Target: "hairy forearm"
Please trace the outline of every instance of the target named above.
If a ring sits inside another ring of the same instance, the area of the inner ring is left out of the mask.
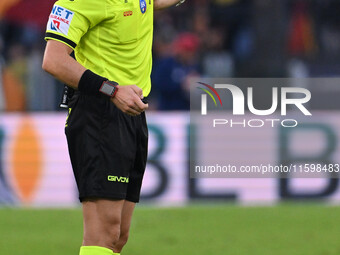
[[[52,41],[48,41],[45,52],[43,63],[43,69],[52,75],[57,79],[66,84],[76,89],[78,88],[78,84],[81,77],[84,72],[85,72],[86,68],[84,67],[71,57],[70,54],[72,51],[71,49],[59,42],[54,41],[50,40]]]
[[[154,0],[154,7],[156,10],[163,9],[167,8],[176,4],[180,2],[180,0]]]

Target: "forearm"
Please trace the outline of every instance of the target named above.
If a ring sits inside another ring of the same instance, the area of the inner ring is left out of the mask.
[[[164,9],[177,4],[181,1],[179,0],[154,0],[154,6],[155,10]]]
[[[62,43],[54,41],[48,41],[45,52],[43,63],[43,69],[52,75],[57,79],[75,89],[77,89],[81,77],[86,70],[87,69],[80,64],[74,59],[70,56],[72,49],[65,47]]]
[[[107,82],[106,78],[98,75],[88,70],[71,57],[72,48],[60,42],[52,40],[49,40],[46,47],[42,67],[45,71],[49,73],[59,80],[71,87],[78,90],[86,95],[94,95],[101,93],[105,95],[122,111],[132,116],[138,115],[148,108],[148,104],[144,104],[141,100],[143,97],[143,90],[135,85],[129,85],[120,87],[112,84],[115,82]],[[111,91],[106,90],[111,88]]]

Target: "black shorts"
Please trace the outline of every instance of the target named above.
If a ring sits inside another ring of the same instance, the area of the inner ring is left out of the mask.
[[[67,119],[65,130],[67,138],[69,153],[79,193],[80,202],[89,198],[122,199],[134,202],[138,202],[140,197],[140,192],[147,159],[148,135],[145,113],[135,117],[129,116],[118,109],[108,98],[101,96],[87,96],[76,92],[69,101],[69,115]]]

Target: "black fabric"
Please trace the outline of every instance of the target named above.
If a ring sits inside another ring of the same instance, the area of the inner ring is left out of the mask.
[[[64,37],[53,33],[47,32],[45,35],[45,37],[52,38],[59,40],[66,43],[68,45],[72,47],[73,48],[74,48],[78,45],[77,44],[70,40]]]
[[[78,89],[82,94],[87,95],[98,95],[102,94],[99,90],[101,87],[104,81],[107,81],[108,79],[98,75],[94,73],[90,70],[86,70],[83,74],[80,80],[78,85]]]
[[[135,117],[129,116],[121,111],[109,100],[103,97],[84,95],[77,90],[69,103],[70,113],[66,125],[65,132],[67,137],[69,152],[74,173],[79,192],[79,199],[82,201],[87,198],[124,199],[133,202],[138,202],[147,159],[148,131],[146,121],[145,113]],[[120,178],[129,178],[128,183],[117,180],[115,181],[108,181],[108,176]]]

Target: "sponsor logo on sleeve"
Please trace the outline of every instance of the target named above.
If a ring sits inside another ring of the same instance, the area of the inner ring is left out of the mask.
[[[49,20],[47,26],[47,30],[50,30],[61,33],[65,35],[68,35],[69,28],[74,15],[74,12],[71,11],[63,7],[62,7],[55,5],[52,10],[51,15],[50,13]]]

